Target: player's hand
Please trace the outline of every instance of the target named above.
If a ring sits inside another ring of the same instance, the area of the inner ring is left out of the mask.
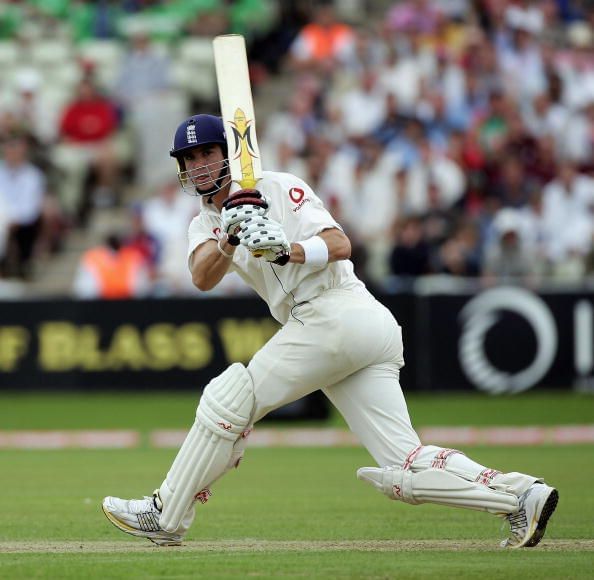
[[[282,227],[279,223],[265,216],[249,218],[242,222],[240,230],[237,235],[241,244],[249,250],[256,257],[264,257],[265,260],[279,265],[284,265],[289,261],[290,255],[290,244]]]
[[[223,203],[223,208],[221,212],[222,224],[222,229],[228,236],[228,240],[231,245],[239,245],[239,239],[237,235],[239,231],[241,222],[251,217],[259,217],[264,216],[268,213],[269,205],[268,200],[258,191],[254,189],[242,189],[229,196]]]

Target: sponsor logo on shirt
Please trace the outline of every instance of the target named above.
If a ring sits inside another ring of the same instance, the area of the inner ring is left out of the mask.
[[[289,190],[289,197],[293,203],[297,204],[295,208],[291,211],[296,212],[302,208],[304,204],[311,201],[311,199],[305,197],[305,193],[303,189],[296,187],[294,187]]]
[[[301,202],[305,195],[305,193],[303,189],[296,187],[294,187],[289,190],[289,196],[292,201],[297,204]]]

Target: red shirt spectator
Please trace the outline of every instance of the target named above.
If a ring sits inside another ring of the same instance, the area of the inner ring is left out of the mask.
[[[67,140],[82,143],[92,143],[100,141],[112,135],[117,128],[118,118],[116,108],[110,100],[100,95],[92,81],[85,79],[80,84],[77,98],[66,107],[61,121],[60,130],[61,135]]]

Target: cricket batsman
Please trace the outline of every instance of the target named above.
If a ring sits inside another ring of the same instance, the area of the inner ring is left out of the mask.
[[[208,500],[211,486],[229,470],[239,465],[252,426],[269,412],[321,388],[379,465],[359,468],[357,477],[391,499],[411,504],[433,503],[488,512],[509,521],[509,537],[501,545],[511,548],[532,547],[539,543],[558,502],[558,491],[534,476],[516,472],[504,473],[475,462],[460,451],[422,443],[412,427],[399,379],[399,370],[404,364],[401,328],[389,310],[376,300],[354,274],[349,239],[306,182],[291,174],[264,171],[256,187],[231,192],[228,143],[221,118],[203,114],[190,117],[178,127],[170,154],[177,160],[179,180],[186,191],[201,198],[202,210],[189,227],[188,260],[193,282],[203,292],[216,286],[227,273],[234,271],[263,298],[282,327],[256,354],[247,366],[236,362],[208,383],[199,402],[194,423],[165,478],[152,495],[132,501],[107,496],[102,503],[106,517],[120,530],[164,546],[180,545],[194,520],[196,502]]]

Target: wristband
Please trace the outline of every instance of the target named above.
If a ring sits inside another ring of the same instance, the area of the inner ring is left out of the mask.
[[[219,238],[217,245],[217,247],[220,253],[226,258],[231,259],[233,258],[233,254],[228,253],[222,248],[221,243],[223,240],[223,238]]]
[[[313,266],[324,267],[328,262],[329,254],[328,247],[324,240],[319,236],[314,236],[306,240],[297,242],[298,244],[302,246],[304,253],[304,264]]]

